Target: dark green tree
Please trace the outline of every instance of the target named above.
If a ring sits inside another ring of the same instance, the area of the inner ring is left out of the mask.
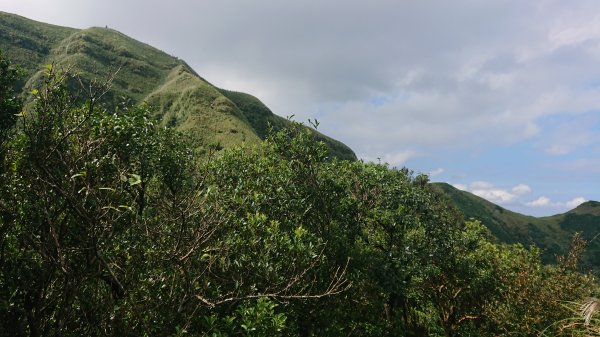
[[[9,299],[11,294],[5,280],[6,274],[6,263],[5,252],[9,244],[8,235],[10,231],[15,205],[11,203],[7,197],[11,193],[8,177],[9,164],[6,159],[7,141],[13,129],[17,116],[21,112],[22,106],[22,102],[17,96],[15,87],[20,75],[19,68],[12,66],[10,61],[5,58],[0,49],[0,320],[5,321],[10,321],[14,318],[9,313],[10,302]]]
[[[258,150],[249,156],[236,151],[201,166],[185,136],[171,130],[158,128],[145,107],[121,108],[112,114],[96,102],[110,83],[103,84],[78,100],[65,85],[70,75],[48,66],[43,86],[35,91],[32,108],[21,114],[15,135],[7,144],[7,170],[2,201],[9,216],[3,221],[2,270],[0,281],[2,326],[0,330],[8,335],[164,335],[221,331],[209,323],[212,317],[233,322],[225,331],[245,332],[250,325],[262,321],[272,322],[271,332],[282,332],[286,317],[275,311],[271,300],[284,302],[303,301],[338,294],[347,288],[344,264],[327,263],[326,244],[313,230],[312,223],[302,218],[312,210],[294,194],[288,196],[281,186],[288,187],[311,169],[313,151],[322,152],[320,147],[297,148],[298,160],[277,164],[273,157]],[[268,186],[272,186],[285,196],[277,213],[269,212],[268,204],[274,201]],[[259,179],[272,180],[266,186]]]

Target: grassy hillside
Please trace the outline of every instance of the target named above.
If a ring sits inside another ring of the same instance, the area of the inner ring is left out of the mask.
[[[480,220],[500,242],[511,243],[521,243],[527,246],[536,245],[542,249],[542,257],[547,262],[554,262],[557,254],[563,255],[568,253],[571,238],[576,232],[580,232],[589,243],[588,248],[582,259],[582,268],[599,274],[600,270],[600,202],[589,201],[566,213],[547,217],[534,217],[512,212],[468,192],[462,191],[446,183],[435,183],[434,186],[450,198],[466,218],[474,218]]]
[[[244,93],[219,89],[222,94],[233,102],[239,108],[241,112],[261,139],[264,139],[268,134],[269,124],[274,130],[278,130],[291,124],[289,120],[280,116],[273,114],[270,109],[254,96]],[[348,151],[348,147],[342,143],[316,131],[313,133],[317,139],[325,142],[328,146],[331,154],[338,158],[355,161],[356,157],[352,151]]]
[[[190,133],[197,141],[201,150],[220,149],[244,142],[252,144],[266,137],[268,123],[276,130],[287,125],[287,120],[274,114],[258,99],[250,95],[217,88],[202,78],[183,61],[153,47],[135,40],[115,30],[96,27],[80,30],[41,23],[12,14],[0,12],[0,49],[15,63],[22,65],[28,80],[21,83],[26,93],[40,81],[43,66],[49,64],[69,68],[78,73],[84,82],[105,78],[118,70],[110,91],[103,99],[105,104],[114,105],[126,101],[136,104],[147,103],[151,105],[162,125],[171,126]],[[331,150],[332,155],[345,159],[355,160],[356,156],[349,147],[316,132],[314,137],[325,142]]]
[[[17,61],[25,70],[29,76],[33,75],[39,68],[40,64],[44,64],[55,45],[59,44],[62,40],[68,37],[78,30],[69,28],[36,22],[16,15],[0,12],[0,45],[8,59]]]

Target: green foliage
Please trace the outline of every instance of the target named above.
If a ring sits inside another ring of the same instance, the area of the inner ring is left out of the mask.
[[[3,214],[2,277],[2,321],[15,323],[1,328],[9,335],[106,335],[160,335],[207,332],[203,317],[236,318],[245,335],[269,335],[284,329],[285,315],[273,312],[275,306],[267,297],[286,302],[334,295],[347,288],[343,271],[328,273],[333,267],[325,262],[324,241],[308,229],[311,225],[301,219],[310,210],[307,205],[296,203],[297,208],[281,210],[276,216],[267,212],[268,194],[261,194],[260,184],[241,186],[222,184],[230,173],[230,181],[241,181],[239,166],[249,159],[233,153],[201,167],[184,136],[171,129],[157,128],[145,107],[128,108],[112,113],[95,104],[95,93],[82,105],[77,105],[65,85],[70,75],[48,66],[43,86],[34,93],[34,107],[21,115],[18,134],[8,145],[6,164],[11,169],[3,174],[2,209]],[[286,163],[288,176],[271,170],[274,181],[286,185],[304,166],[291,161]],[[265,158],[264,168],[273,163],[273,158]],[[263,161],[262,155],[257,151],[254,160]],[[309,150],[302,159],[313,160]],[[317,152],[322,159],[325,151],[320,147]]]
[[[278,305],[267,298],[260,298],[255,301],[247,301],[238,307],[232,315],[220,318],[215,315],[209,317],[205,317],[206,325],[207,335],[212,336],[238,336],[259,337],[282,336],[287,336],[286,329],[286,323],[287,317],[282,313],[276,313],[275,309]]]
[[[0,145],[2,145],[6,140],[10,131],[16,120],[16,116],[21,112],[22,106],[22,102],[17,96],[17,91],[14,89],[19,79],[20,69],[17,67],[12,66],[10,61],[4,57],[2,52],[0,49]]]
[[[315,141],[314,132],[296,122],[268,134],[264,143],[223,149],[218,156],[199,156],[193,137],[157,122],[150,107],[120,105],[112,109],[97,102],[107,91],[103,82],[91,81],[80,90],[71,86],[79,80],[51,65],[45,69],[42,85],[32,92],[31,106],[18,116],[11,138],[5,140],[0,189],[0,335],[13,336],[81,335],[158,336],[537,336],[543,333],[559,335],[569,330],[561,323],[573,315],[564,304],[594,296],[597,286],[593,277],[577,272],[577,262],[586,242],[577,236],[570,252],[555,266],[543,266],[539,250],[493,243],[487,229],[477,220],[464,221],[430,183],[427,177],[384,165],[331,159],[326,143]],[[231,107],[229,101],[215,96],[219,107]]]
[[[4,248],[2,266],[6,273],[3,278],[7,289],[11,289],[8,315],[16,317],[14,335],[22,335],[26,331],[33,335],[64,331],[69,331],[74,334],[87,334],[92,332],[90,324],[97,324],[93,331],[110,331],[119,328],[106,326],[106,322],[113,313],[115,301],[125,295],[127,282],[136,279],[137,267],[132,265],[131,253],[122,249],[127,246],[143,238],[133,234],[146,205],[146,191],[153,167],[147,152],[158,140],[147,133],[150,128],[140,109],[126,116],[109,115],[104,111],[95,109],[91,103],[80,107],[72,107],[71,99],[63,84],[66,76],[49,67],[44,86],[35,93],[35,108],[21,116],[20,125],[21,132],[10,145],[8,154],[11,170],[6,172],[5,201],[11,208],[4,209],[8,243]],[[127,130],[127,140],[121,137],[121,130]],[[134,153],[127,152],[126,147],[134,149]],[[123,176],[136,179],[123,181]]]

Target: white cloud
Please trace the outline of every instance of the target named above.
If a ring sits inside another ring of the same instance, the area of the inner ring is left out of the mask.
[[[578,197],[566,202],[565,205],[569,208],[574,208],[587,201],[585,198],[581,197]]]
[[[488,189],[486,190],[481,189],[477,190],[471,190],[472,193],[494,203],[503,204],[512,201],[516,196],[510,193],[505,190],[499,189]]]
[[[543,195],[527,202],[526,196],[532,192],[532,188],[526,184],[518,184],[512,187],[507,188],[503,187],[498,187],[486,181],[474,181],[468,185],[462,184],[452,184],[455,188],[472,193],[491,202],[505,206],[510,206],[513,210],[527,214],[532,214],[543,215],[554,214],[575,208],[582,203],[588,200],[583,197],[577,197],[565,202],[559,201],[554,201],[548,197]]]
[[[565,208],[572,209],[587,201],[584,197],[577,197],[573,199],[566,202],[553,202],[549,197],[542,196],[534,200],[526,203],[527,206],[531,207],[540,208],[544,207],[561,208]]]
[[[526,203],[527,206],[534,207],[544,207],[550,205],[551,205],[551,200],[548,198],[544,196],[542,196],[532,201]]]
[[[527,193],[531,193],[531,188],[527,185],[523,184],[519,184],[511,188],[500,188],[496,187],[489,182],[481,181],[476,181],[471,183],[468,189],[464,189],[491,202],[499,204],[505,204],[513,201],[520,196]],[[462,188],[467,186],[461,185]]]
[[[566,202],[555,202],[546,196],[541,196],[531,201],[523,202],[522,197],[532,192],[531,186],[524,184],[519,184],[509,188],[503,188],[497,187],[486,181],[474,181],[469,186],[462,184],[454,184],[453,186],[461,190],[470,192],[476,195],[496,204],[504,204],[523,205],[532,208],[544,208],[557,210],[566,208],[571,209],[576,207],[587,200],[582,197],[578,197]]]
[[[452,184],[452,186],[460,190],[467,191],[468,191],[468,187],[466,185],[462,184]]]
[[[559,27],[557,30],[550,33],[548,39],[549,42],[552,46],[552,50],[555,50],[564,47],[581,44],[587,41],[600,39],[600,17],[598,15],[588,20],[577,22],[567,22],[564,27]]]
[[[519,195],[529,193],[532,191],[530,187],[527,185],[523,184],[520,184],[515,186],[511,189],[514,194]]]

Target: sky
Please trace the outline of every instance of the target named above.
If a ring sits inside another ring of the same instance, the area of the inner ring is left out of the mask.
[[[169,1],[137,0],[0,0],[0,10],[17,14],[39,21],[78,28],[107,26],[185,60],[204,78],[219,87],[249,93],[259,98],[276,114],[304,122],[309,118],[320,120],[319,130],[347,144],[365,161],[384,162],[396,167],[406,166],[416,172],[429,174],[432,181],[443,181],[476,194],[513,211],[536,216],[545,216],[564,212],[587,200],[600,200],[600,1],[523,0],[388,1],[310,0],[296,1],[274,0]]]

